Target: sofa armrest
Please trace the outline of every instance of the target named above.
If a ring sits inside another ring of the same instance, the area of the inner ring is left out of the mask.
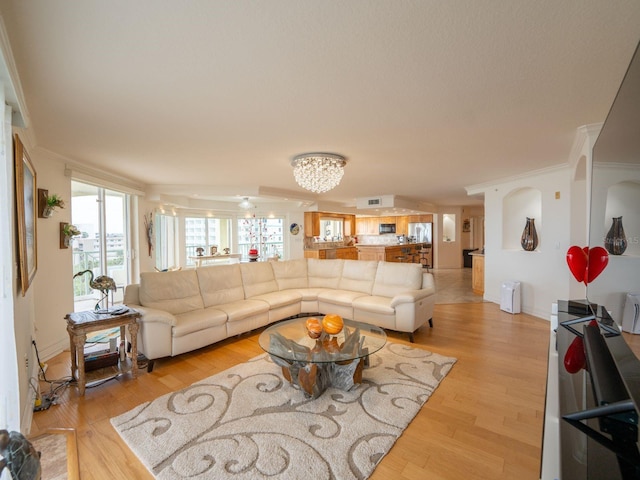
[[[172,326],[177,326],[177,321],[176,317],[172,314],[166,311],[142,306],[138,305],[127,305],[130,307],[140,312],[141,316],[140,320],[144,323],[163,323]]]
[[[400,304],[409,303],[414,303],[422,299],[434,294],[434,292],[430,289],[422,289],[418,290],[411,290],[404,292],[398,294],[393,297],[389,305],[394,308]]]

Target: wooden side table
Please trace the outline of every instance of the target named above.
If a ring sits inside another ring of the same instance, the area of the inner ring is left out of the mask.
[[[128,327],[131,339],[131,373],[134,378],[137,374],[137,339],[138,327],[137,320],[141,315],[136,310],[130,309],[121,315],[115,315],[108,313],[98,313],[94,311],[87,311],[70,313],[65,316],[67,323],[67,329],[70,339],[71,365],[71,372],[72,378],[76,379],[80,395],[84,395],[86,386],[84,347],[88,333],[93,331],[104,330],[116,327],[120,327],[121,340],[125,338],[125,327]],[[124,366],[120,365],[121,373]]]

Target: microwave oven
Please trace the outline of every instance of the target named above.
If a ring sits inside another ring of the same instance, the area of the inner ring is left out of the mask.
[[[379,233],[382,234],[395,234],[396,232],[396,224],[380,224],[379,227]]]

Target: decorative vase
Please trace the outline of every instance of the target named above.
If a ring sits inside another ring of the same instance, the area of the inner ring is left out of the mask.
[[[48,205],[44,207],[42,216],[45,218],[51,218],[54,212],[54,208]]]
[[[622,216],[612,218],[613,222],[608,232],[605,237],[604,244],[605,247],[608,252],[613,255],[619,255],[623,254],[627,247],[627,242],[622,223]]]
[[[537,248],[538,242],[538,238],[536,230],[534,220],[536,219],[527,217],[526,224],[521,237],[521,244],[522,248],[526,251],[533,251]]]

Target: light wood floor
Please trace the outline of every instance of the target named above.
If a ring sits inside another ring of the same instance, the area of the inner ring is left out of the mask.
[[[371,479],[538,479],[539,473],[549,333],[549,322],[525,314],[509,315],[493,303],[436,304],[433,330],[426,325],[416,333],[414,346],[457,358],[457,363],[373,474]],[[82,480],[124,478],[151,479],[151,475],[131,452],[111,426],[109,419],[158,396],[181,388],[262,353],[257,341],[258,331],[224,341],[203,349],[174,358],[157,361],[153,373],[141,370],[137,380],[124,376],[88,390],[84,397],[79,397],[75,387],[69,387],[54,406],[45,411],[34,413],[31,435],[35,436],[53,427],[71,427],[77,429],[80,470]],[[64,352],[48,361],[47,379],[59,378],[69,374],[69,353]],[[388,332],[390,341],[408,343],[406,335]]]

